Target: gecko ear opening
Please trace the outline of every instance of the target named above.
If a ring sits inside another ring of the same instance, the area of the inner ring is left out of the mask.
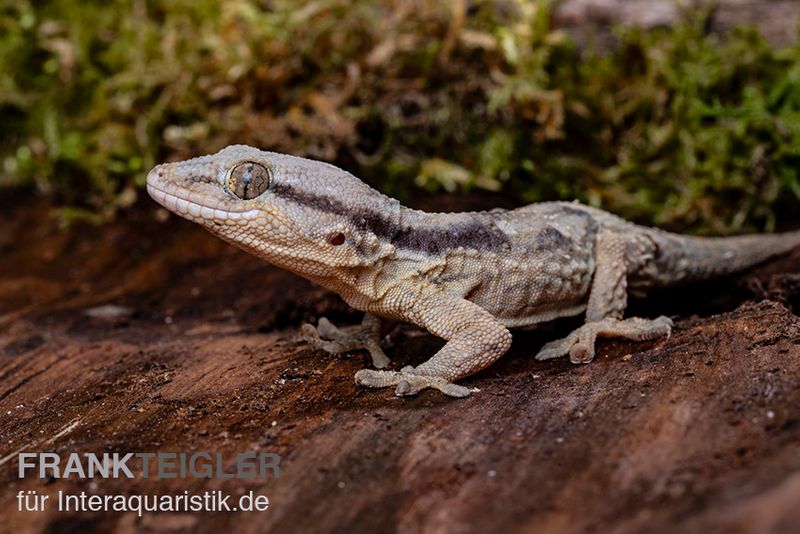
[[[343,233],[339,232],[330,236],[328,239],[328,243],[334,246],[339,246],[345,243],[346,238]]]
[[[232,167],[228,172],[226,183],[227,190],[238,198],[245,200],[256,198],[265,192],[269,186],[271,181],[271,173],[268,168],[259,163],[253,162],[241,162]]]

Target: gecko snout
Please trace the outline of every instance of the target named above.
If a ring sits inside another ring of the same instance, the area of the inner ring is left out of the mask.
[[[166,174],[166,164],[159,164],[149,171],[147,178],[147,184],[151,186],[157,186],[163,179]]]

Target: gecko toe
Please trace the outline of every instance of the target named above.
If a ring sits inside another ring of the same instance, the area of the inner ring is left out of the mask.
[[[355,374],[355,380],[356,384],[372,388],[380,388],[398,385],[401,379],[401,373],[394,371],[378,371],[367,369],[362,369]]]
[[[535,357],[536,361],[544,361],[561,357],[568,354],[571,346],[567,339],[560,339],[562,340],[551,341],[542,346],[542,347]]]
[[[585,364],[589,363],[593,360],[595,353],[594,347],[590,344],[578,342],[569,349],[570,361],[574,364]]]
[[[411,396],[415,395],[419,392],[421,388],[419,383],[413,384],[407,379],[401,379],[395,390],[395,394],[398,396]]]
[[[325,317],[321,317],[318,322],[316,329],[320,337],[330,340],[338,340],[346,336],[343,331],[342,331],[332,323]]]
[[[564,356],[566,353],[562,351],[550,350],[542,350],[534,357],[538,361],[545,361],[558,358]]]
[[[379,388],[396,386],[394,393],[398,396],[412,396],[427,388],[432,388],[452,397],[462,398],[467,396],[475,390],[455,384],[439,377],[416,374],[407,367],[400,371],[378,371],[366,369],[358,371],[355,376],[355,380],[358,385],[374,388]]]
[[[378,346],[377,350],[371,349],[369,351],[373,362],[373,366],[377,369],[383,369],[387,367],[391,361],[383,352]]]
[[[432,387],[434,387],[446,395],[457,398],[463,398],[469,396],[473,392],[480,391],[476,388],[469,388],[453,383],[446,382]]]
[[[319,332],[316,327],[309,323],[302,323],[300,330],[301,337],[306,341],[310,343],[320,340]]]
[[[435,389],[448,396],[459,398],[467,397],[473,391],[469,388],[452,383],[440,378],[401,373],[403,376],[396,388],[395,392],[397,396],[410,396],[418,394],[422,389],[429,388]]]

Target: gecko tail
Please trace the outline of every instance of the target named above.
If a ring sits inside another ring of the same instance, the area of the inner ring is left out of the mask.
[[[656,263],[660,264],[659,271],[663,273],[669,273],[669,279],[663,280],[663,285],[671,285],[687,282],[704,280],[723,275],[737,273],[771,258],[787,253],[800,247],[800,230],[785,233],[749,235],[730,237],[696,237],[665,233],[661,233],[658,241],[666,246],[657,256]]]

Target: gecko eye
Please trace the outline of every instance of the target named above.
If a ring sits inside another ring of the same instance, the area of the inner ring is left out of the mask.
[[[247,200],[255,198],[264,193],[270,184],[271,173],[266,166],[253,162],[243,162],[232,167],[228,174],[227,185],[228,190],[236,196],[241,199]]]

